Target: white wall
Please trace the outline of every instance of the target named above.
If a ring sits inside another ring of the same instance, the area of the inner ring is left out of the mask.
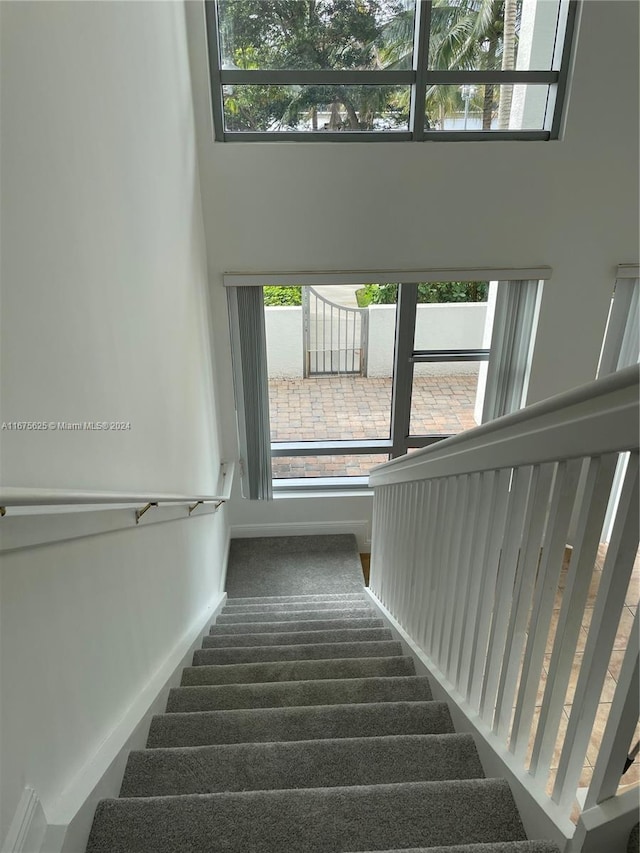
[[[583,4],[576,62],[568,103],[566,131],[561,141],[548,142],[358,144],[214,143],[211,126],[203,15],[199,3],[188,4],[188,20],[195,90],[197,129],[221,395],[226,413],[223,428],[225,448],[235,449],[226,311],[221,275],[225,271],[298,270],[551,265],[555,273],[545,287],[528,397],[533,402],[589,380],[594,377],[617,263],[634,261],[638,254],[638,80],[638,5],[624,0],[591,0]],[[239,502],[233,518],[254,511]],[[342,515],[340,499],[331,501],[336,520]],[[276,502],[270,508],[274,518],[284,518]]]
[[[98,752],[148,682],[189,632],[195,632],[221,594],[227,534],[217,514],[198,518],[135,528],[4,554],[2,560],[0,612],[0,669],[2,676],[0,698],[0,758],[1,812],[0,839],[6,835],[25,784],[35,788],[50,823],[67,810],[67,792],[81,775],[91,779],[91,766]]]
[[[201,493],[215,489],[220,458],[207,287],[207,273],[184,13],[178,3],[2,2],[1,12],[2,138],[2,319],[0,421],[129,421],[132,429],[122,432],[0,432],[0,471],[4,485],[100,490]],[[0,840],[5,834],[25,782],[34,785],[46,808],[90,758],[161,662],[220,591],[227,531],[224,513],[211,517],[158,525],[6,554],[1,568]]]
[[[481,347],[486,313],[486,303],[454,303],[450,304],[421,304],[417,307],[414,349],[448,349]],[[394,305],[376,305],[369,308],[368,376],[392,376],[394,351],[396,310]],[[477,372],[477,363],[458,363],[426,364],[416,365],[413,372],[417,375]]]
[[[218,465],[207,310],[206,267],[183,8],[173,3],[2,2],[2,278],[1,421],[130,421],[127,432],[0,432],[0,474],[5,485],[125,490],[206,491],[216,481]]]
[[[420,304],[417,308],[415,347],[419,349],[448,349],[481,347],[486,311],[486,303],[456,303],[450,304]],[[266,343],[269,379],[303,378],[304,342],[302,332],[302,307],[265,307]],[[391,377],[393,372],[396,312],[396,305],[371,305],[368,310],[369,318],[367,361],[367,375],[373,377]],[[477,365],[465,363],[445,363],[430,365],[416,365],[415,374],[477,372]]]
[[[285,306],[281,307],[265,307],[265,330],[269,378],[275,379],[298,378],[303,378],[303,346],[302,307],[296,306]]]

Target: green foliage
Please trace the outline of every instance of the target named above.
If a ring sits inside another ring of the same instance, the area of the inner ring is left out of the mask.
[[[223,68],[311,70],[402,70],[412,68],[414,9],[402,0],[219,0],[221,59]],[[407,128],[410,108],[410,86],[333,86],[235,85],[224,87],[224,112],[226,129],[234,131],[257,131],[284,130],[310,126],[314,130],[371,130],[380,127]],[[466,70],[487,71],[514,68],[523,0],[432,0],[428,67],[437,70]],[[466,95],[454,84],[428,86],[426,96],[426,127],[441,127],[448,117],[465,112],[465,101],[472,116],[482,116],[483,128],[489,129],[498,111],[498,100],[505,101],[502,112],[508,111],[511,96],[509,87],[494,85],[467,86]],[[319,118],[318,113],[328,113],[330,119]]]
[[[426,283],[418,285],[418,303],[480,302],[487,302],[488,290],[488,282],[464,282],[455,281],[451,282]]]
[[[398,286],[397,284],[386,284],[384,285],[372,285],[378,289],[371,300],[376,304],[392,304],[397,302]]]
[[[487,300],[489,282],[443,282],[418,284],[418,303],[483,302]],[[367,307],[371,304],[395,304],[397,300],[398,284],[368,284],[356,291],[357,305],[362,308]],[[299,306],[302,302],[301,286],[264,286],[263,293],[265,306]]]
[[[411,17],[401,0],[270,0],[219,0],[220,41],[223,67],[250,70],[261,69],[348,70],[376,69],[389,64],[396,68],[411,68],[409,55],[399,56],[387,46],[392,37],[398,39],[397,20]],[[305,120],[318,130],[318,111],[328,112],[331,118],[319,129],[340,130],[371,130],[380,114],[393,125],[407,125],[409,105],[409,87],[335,86],[268,86],[237,85],[225,86],[224,99],[225,124],[228,130],[251,131],[284,130],[297,127]]]
[[[482,302],[487,301],[488,291],[488,282],[443,282],[418,284],[418,303]],[[398,284],[377,285],[371,284],[366,286],[362,290],[357,292],[357,296],[364,291],[363,299],[367,298],[366,304],[393,304],[397,302]],[[364,307],[359,299],[358,304]]]
[[[379,289],[379,285],[369,284],[356,291],[355,295],[358,307],[363,308],[368,307],[373,301]]]
[[[300,286],[263,286],[264,306],[300,306],[302,301]]]
[[[514,59],[519,34],[522,0],[433,0],[430,36],[429,67],[438,70],[464,70],[491,71],[515,68]],[[428,126],[440,126],[449,114],[462,112],[465,107],[460,86],[432,86],[427,89],[426,109]],[[498,107],[498,99],[502,97],[501,87],[486,84],[467,88],[473,92],[469,104],[471,114],[481,114],[483,129],[490,129]],[[505,44],[512,46],[505,56]]]

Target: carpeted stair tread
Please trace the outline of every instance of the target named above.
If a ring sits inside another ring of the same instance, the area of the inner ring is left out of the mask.
[[[521,841],[499,842],[445,846],[413,848],[399,850],[375,851],[368,851],[368,853],[560,853],[559,847],[552,842],[546,841],[525,840]]]
[[[327,609],[289,610],[283,609],[273,611],[229,613],[224,612],[217,616],[216,625],[274,621],[309,621],[324,620],[334,618],[366,618],[375,616],[372,608],[367,606],[346,606]]]
[[[279,633],[289,631],[295,632],[352,628],[379,628],[386,627],[384,622],[381,618],[365,617],[317,619],[311,620],[274,621],[258,623],[216,624],[210,628],[210,635],[222,635],[252,633]]]
[[[182,712],[252,708],[283,707],[395,701],[431,701],[432,695],[428,681],[425,677],[408,676],[404,677],[383,677],[241,684],[214,686],[207,685],[173,688],[170,692],[166,712]]]
[[[222,634],[206,635],[203,639],[203,648],[222,648],[227,647],[271,645],[283,645],[376,640],[392,640],[392,632],[387,628],[346,628],[333,630],[317,631],[237,634],[229,635]]]
[[[507,784],[502,780],[485,779],[442,782],[425,782],[382,785],[212,794],[169,797],[104,800],[98,805],[87,849],[88,853],[173,853],[178,850],[194,853],[213,853],[216,849],[236,853],[335,853],[339,851],[410,847],[524,839],[524,831]]]
[[[454,731],[447,703],[411,701],[373,703],[249,709],[179,713],[170,713],[153,717],[146,748],[196,746],[230,743],[249,743],[306,740],[324,738],[369,737],[402,734],[440,734]]]
[[[204,665],[184,668],[182,675],[181,686],[191,686],[201,684],[241,684],[323,679],[378,677],[415,675],[415,667],[411,657],[394,657],[311,660],[278,661],[238,664],[216,665]]]
[[[245,647],[217,648],[208,648],[196,650],[193,655],[193,665],[229,665],[240,663],[281,661],[288,660],[303,660],[341,658],[390,657],[395,655],[402,656],[402,644],[397,641],[389,640],[387,641],[369,641],[345,643],[326,643]]]
[[[226,581],[226,588],[229,598],[301,595],[335,593],[364,593],[364,580],[357,542],[352,534],[327,535],[310,535],[282,537],[263,537],[231,540]]]
[[[227,597],[226,605],[234,605],[257,604],[262,602],[274,604],[323,601],[371,601],[364,592],[353,592],[351,593],[331,593],[300,595],[282,595],[255,597],[235,598]]]
[[[315,601],[275,603],[270,603],[265,600],[255,604],[241,604],[227,603],[222,610],[223,614],[287,612],[292,613],[300,611],[334,611],[358,609],[371,607],[371,602],[363,597],[358,599],[323,601],[319,600]]]
[[[130,753],[119,798],[99,802],[86,851],[90,853],[298,853],[340,853],[366,851],[393,853],[560,853],[553,844],[525,840],[524,830],[506,780],[485,779],[472,735],[455,733],[448,704],[433,700],[428,680],[416,675],[413,659],[405,655],[365,589],[355,536],[281,537],[231,541],[225,606],[182,675],[181,686],[169,691],[166,713],[152,718],[146,748]]]
[[[120,797],[148,797],[236,791],[323,787],[482,778],[484,774],[471,735],[445,734],[315,740],[281,743],[266,743],[136,751],[130,754],[120,793]]]

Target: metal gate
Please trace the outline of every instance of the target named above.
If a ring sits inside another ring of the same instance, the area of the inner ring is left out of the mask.
[[[368,335],[368,310],[348,307],[329,301],[318,293],[311,287],[302,287],[304,348],[304,378],[315,375],[352,374],[366,376],[366,359]]]

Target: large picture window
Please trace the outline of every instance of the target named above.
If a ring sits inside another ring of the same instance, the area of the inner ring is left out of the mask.
[[[351,274],[314,274],[312,284],[296,285],[292,281],[261,286],[270,276],[227,274],[240,450],[246,498],[269,498],[276,490],[363,487],[372,467],[520,408],[524,403],[543,277],[548,277],[543,268],[529,271],[530,278],[439,280],[376,284],[335,283]]]
[[[548,140],[559,136],[577,0],[294,0],[206,0],[215,138],[220,141],[259,141],[264,140],[403,141],[511,139]]]

